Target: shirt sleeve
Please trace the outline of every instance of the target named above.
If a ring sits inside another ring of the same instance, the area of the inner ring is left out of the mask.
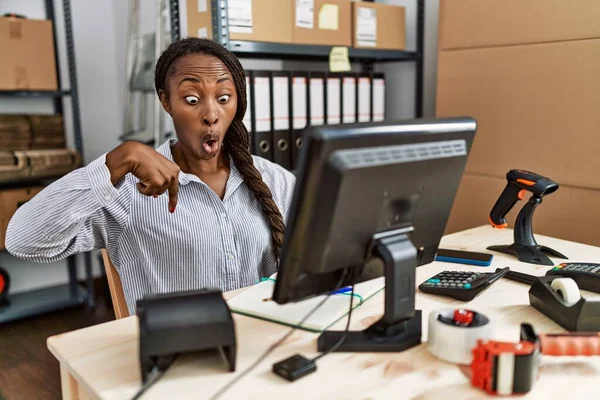
[[[36,262],[55,262],[77,253],[89,251],[106,247],[108,240],[117,241],[128,220],[131,192],[132,188],[129,173],[115,187],[112,183],[104,154],[86,166],[71,172],[49,185],[16,211],[9,223],[6,234],[6,250],[16,257]]]

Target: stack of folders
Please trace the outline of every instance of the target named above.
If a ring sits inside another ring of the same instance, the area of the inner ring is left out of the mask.
[[[385,78],[383,73],[336,73],[285,71],[254,71],[246,71],[247,97],[248,106],[244,122],[251,135],[252,153],[277,163],[289,170],[295,169],[298,162],[298,152],[302,145],[301,131],[308,126],[331,125],[360,122],[382,121],[385,117]]]

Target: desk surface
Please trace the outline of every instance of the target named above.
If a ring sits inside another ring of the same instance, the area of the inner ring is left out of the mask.
[[[485,393],[472,387],[459,367],[436,359],[427,352],[424,344],[401,353],[333,353],[319,360],[317,372],[291,384],[271,373],[272,364],[297,353],[310,357],[317,355],[316,342],[318,334],[297,330],[291,337],[250,373],[224,394],[221,399],[372,399],[471,399],[488,397]],[[114,399],[129,399],[139,389],[141,380],[138,358],[138,329],[135,316],[51,337],[47,346],[61,364],[79,383],[81,388],[91,398]],[[256,360],[272,343],[288,332],[289,327],[234,314],[238,344],[237,372],[226,374],[224,362],[217,353],[180,357],[160,381],[145,393],[142,399],[193,398],[207,398]],[[442,308],[466,307],[486,314],[495,324],[496,339],[517,342],[521,322],[530,322],[538,332],[560,332],[562,328],[528,305],[528,286],[502,279],[467,304],[450,299],[417,292],[416,305],[423,313],[423,343],[427,338],[427,318],[430,312]],[[574,398],[579,399],[597,398],[600,387],[600,358],[544,356],[540,368],[540,376],[533,389],[524,399]],[[487,225],[443,237],[442,247],[478,251],[484,251],[488,245],[512,243],[512,230],[495,230]],[[474,267],[437,262],[417,268],[417,284],[444,270],[493,270],[498,267],[509,266],[514,270],[542,276],[549,267],[525,264],[496,253],[491,267]],[[538,242],[563,252],[573,261],[600,262],[600,248],[537,235]],[[383,293],[379,293],[353,312],[351,330],[362,330],[378,319],[383,310]],[[345,317],[331,328],[341,330],[346,324]],[[582,292],[585,297],[594,294]]]

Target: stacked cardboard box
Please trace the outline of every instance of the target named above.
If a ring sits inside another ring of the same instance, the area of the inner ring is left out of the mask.
[[[549,177],[561,185],[558,191],[545,198],[534,216],[534,232],[600,246],[597,227],[600,223],[600,159],[596,156],[600,143],[600,37],[600,2],[593,0],[564,1],[560,0],[499,0],[495,1],[463,0],[441,0],[440,5],[437,95],[437,117],[470,115],[478,121],[478,131],[447,229],[451,232],[487,223],[489,212],[506,184],[505,173],[514,168],[527,169]],[[522,203],[515,206],[508,219],[511,227]]]
[[[0,17],[0,58],[0,90],[57,90],[57,82],[54,39],[52,25],[52,21],[46,20],[34,20]]]
[[[31,144],[31,132],[29,120],[25,116],[9,115],[0,115],[0,149],[8,151],[9,150],[16,150],[29,148]]]
[[[36,115],[29,117],[31,128],[31,134],[32,138],[31,149],[57,148],[61,148],[65,147],[65,135],[63,119],[62,115]]]
[[[333,46],[348,46],[399,50],[405,48],[405,18],[404,7],[346,0],[229,0],[228,5],[229,40]],[[187,0],[185,4],[187,34],[182,36],[205,37],[213,40],[213,22],[215,18],[209,0]],[[357,10],[364,11],[357,14]]]

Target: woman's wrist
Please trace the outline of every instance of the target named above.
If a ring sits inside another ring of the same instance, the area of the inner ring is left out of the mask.
[[[134,163],[132,147],[140,143],[130,142],[125,142],[106,154],[106,165],[110,172],[111,183],[115,186],[126,174],[130,172]]]

